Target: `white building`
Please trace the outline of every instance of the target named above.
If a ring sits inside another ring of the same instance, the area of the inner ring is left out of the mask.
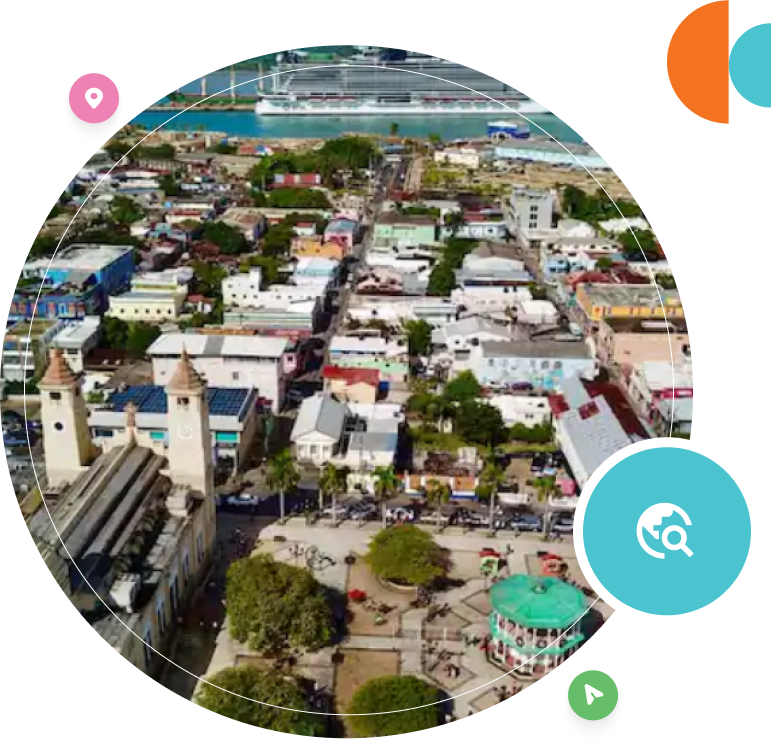
[[[340,266],[340,262],[334,259],[319,257],[301,257],[296,261],[291,279],[292,282],[297,285],[320,284],[328,286],[333,284],[337,276]]]
[[[159,337],[147,351],[152,361],[154,381],[156,385],[166,385],[176,369],[184,348],[197,372],[204,376],[209,386],[221,388],[255,388],[261,398],[270,402],[273,412],[278,412],[284,397],[287,371],[291,364],[287,357],[288,342],[285,338],[248,335],[233,335],[197,333],[168,333]]]
[[[560,313],[552,302],[545,300],[526,300],[518,304],[516,308],[517,314],[517,322],[522,324],[533,325],[554,325],[558,322]]]
[[[330,361],[333,365],[338,360],[350,357],[375,357],[386,358],[407,362],[408,350],[406,339],[388,340],[380,336],[361,334],[359,335],[334,335],[329,342],[328,349]]]
[[[619,218],[606,220],[599,223],[599,227],[605,232],[609,234],[621,234],[631,229],[640,230],[650,230],[650,225],[643,217],[629,217],[627,218]]]
[[[505,425],[510,426],[520,424],[530,427],[549,423],[551,419],[551,411],[547,397],[541,396],[533,397],[525,395],[495,395],[486,399],[486,402],[498,408],[502,415]]]
[[[457,303],[451,299],[440,297],[380,296],[352,295],[349,301],[348,308],[348,315],[349,319],[364,323],[372,320],[380,320],[392,325],[399,325],[411,320],[422,320],[435,327],[443,325],[456,319],[458,311]]]
[[[432,344],[437,352],[447,351],[453,353],[459,351],[468,351],[484,342],[491,341],[514,341],[517,335],[509,326],[494,322],[477,316],[473,316],[446,324],[432,331]]]
[[[62,349],[65,360],[74,373],[81,373],[84,368],[84,360],[93,349],[97,347],[101,334],[101,319],[97,316],[87,316],[83,321],[67,324],[54,338],[52,344],[54,348]]]
[[[221,284],[224,305],[230,307],[255,307],[258,303],[257,299],[261,293],[262,275],[261,267],[251,268],[248,273],[241,273],[226,277]]]
[[[264,289],[260,289],[261,273],[253,275],[250,271],[249,275],[242,274],[224,279],[222,283],[223,300],[226,307],[233,308],[261,308],[278,309],[301,303],[310,303],[311,310],[315,305],[322,306],[325,297],[327,288],[324,283],[296,285],[271,285]]]
[[[685,398],[693,396],[693,376],[692,363],[690,355],[681,355],[673,365],[671,361],[648,361],[633,365],[628,381],[628,388],[630,396],[648,416],[652,415],[655,405],[664,398]]]
[[[465,147],[448,147],[434,152],[434,160],[436,163],[453,165],[464,168],[476,170],[484,163],[492,160],[493,152],[491,148],[487,147],[483,148]]]
[[[509,202],[509,212],[512,223],[509,230],[513,233],[522,233],[526,235],[533,231],[551,230],[557,199],[556,194],[550,190],[541,190],[523,187],[516,187],[512,192]]]
[[[160,455],[167,456],[172,439],[167,411],[165,390],[160,386],[138,385],[113,392],[102,405],[93,406],[88,420],[92,441],[105,452],[124,444],[126,431],[126,412],[132,405],[135,429],[134,435],[138,445],[150,448]],[[247,388],[221,388],[207,387],[208,428],[211,439],[210,445],[215,463],[225,464],[237,471],[245,458],[259,431],[259,414],[258,395],[256,390]]]
[[[562,383],[563,410],[555,415],[554,425],[556,438],[575,478],[580,488],[583,488],[594,471],[609,457],[638,439],[629,435],[624,429],[604,396],[591,397],[580,379],[571,376]]]
[[[533,300],[529,288],[522,286],[472,285],[460,286],[451,292],[451,301],[457,305],[460,313],[482,314],[501,313],[513,308],[523,301]]]
[[[109,308],[106,314],[125,321],[137,321],[155,323],[177,320],[182,312],[188,289],[188,285],[195,274],[190,268],[180,268],[142,274],[132,278],[130,291],[109,297]]]
[[[347,404],[339,402],[327,395],[318,394],[302,401],[290,438],[298,461],[309,463],[320,468],[330,462],[340,467],[346,467],[357,473],[371,471],[377,467],[387,467],[393,464],[397,447],[399,426],[403,420],[400,407],[386,404]]]

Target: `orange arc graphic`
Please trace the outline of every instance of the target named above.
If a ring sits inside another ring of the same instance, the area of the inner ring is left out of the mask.
[[[726,129],[729,125],[729,91],[728,64],[734,44],[745,31],[762,23],[771,23],[771,2],[767,0],[719,0],[701,6],[684,18],[664,41],[656,47],[656,96],[671,96],[703,127],[710,129]]]

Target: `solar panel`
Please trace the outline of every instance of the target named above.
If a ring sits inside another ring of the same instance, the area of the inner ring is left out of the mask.
[[[168,401],[166,391],[162,386],[148,385],[136,385],[121,391],[116,391],[109,399],[112,409],[116,411],[123,411],[129,402],[133,402],[137,407],[138,412],[143,413],[164,414],[168,413]],[[247,388],[207,388],[207,397],[210,415],[237,417],[241,414],[245,415],[256,395],[256,390]],[[248,398],[250,405],[244,405]]]

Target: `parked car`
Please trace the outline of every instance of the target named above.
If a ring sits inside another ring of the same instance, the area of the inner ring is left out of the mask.
[[[448,523],[451,525],[474,526],[480,526],[487,523],[487,518],[478,512],[470,510],[464,507],[459,508],[449,515]]]
[[[572,513],[555,513],[551,519],[551,530],[557,533],[564,534],[572,534],[574,518]]]
[[[399,506],[401,507],[388,508],[386,514],[388,520],[394,522],[406,522],[410,523],[415,521],[416,513],[414,509],[407,507]]]
[[[537,515],[525,512],[518,512],[510,519],[508,524],[510,529],[525,531],[538,532],[542,531],[543,527],[543,521],[541,517]]]
[[[260,497],[256,495],[247,493],[238,493],[225,496],[224,502],[227,506],[235,508],[249,508],[256,507],[261,501]]]
[[[362,500],[351,505],[348,510],[347,518],[356,521],[366,521],[373,518],[377,515],[378,509],[377,505],[372,500]]]

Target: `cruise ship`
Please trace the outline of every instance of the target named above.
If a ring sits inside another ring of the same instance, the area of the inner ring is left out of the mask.
[[[265,81],[265,89],[258,94],[255,110],[259,116],[346,116],[465,115],[481,115],[500,114],[510,110],[527,115],[549,113],[545,109],[516,90],[495,79],[469,68],[443,59],[401,50],[362,47],[358,53],[343,61],[325,67],[304,59],[302,52],[286,52],[278,59],[275,74]]]

